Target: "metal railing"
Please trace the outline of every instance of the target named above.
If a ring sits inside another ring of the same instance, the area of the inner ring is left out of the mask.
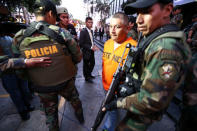
[[[94,41],[96,45],[100,50],[101,51],[103,52],[104,46],[104,42],[100,41],[101,40],[94,39]]]

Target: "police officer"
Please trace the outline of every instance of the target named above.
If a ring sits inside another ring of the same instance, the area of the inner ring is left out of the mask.
[[[197,16],[196,14],[192,17],[192,21],[193,23],[191,28],[189,31],[188,37],[187,41],[188,41],[192,51],[192,58],[189,64],[187,72],[186,80],[184,81],[183,98],[183,105],[180,119],[178,124],[177,125],[176,131],[187,131],[185,130],[191,131],[195,131],[197,128],[196,129],[197,119],[197,31],[196,33],[197,25]]]
[[[15,105],[20,116],[22,120],[28,120],[30,119],[30,115],[29,112],[34,110],[34,108],[31,104],[30,97],[30,92],[28,88],[28,84],[27,81],[20,79],[15,73],[15,71],[19,69],[30,68],[49,66],[51,62],[50,58],[49,57],[35,58],[26,59],[22,58],[14,58],[13,51],[10,46],[11,46],[12,42],[12,38],[4,34],[0,31],[0,76],[2,80],[2,84],[3,86],[9,94],[12,100]]]
[[[138,14],[136,22],[138,26],[138,30],[142,33],[143,37],[140,41],[138,47],[137,56],[133,55],[133,59],[136,59],[135,67],[130,67],[128,72],[126,76],[125,86],[135,89],[136,93],[134,93],[126,97],[115,100],[108,104],[102,111],[111,110],[116,108],[120,108],[127,109],[128,111],[127,115],[116,129],[121,131],[126,130],[131,131],[129,130],[140,131],[147,130],[148,126],[152,124],[155,121],[160,120],[163,113],[168,106],[180,84],[182,83],[185,73],[186,65],[188,64],[191,54],[188,46],[184,41],[184,33],[178,29],[175,25],[170,25],[170,15],[173,8],[173,0],[137,0],[136,2],[126,5],[124,10],[126,14],[136,13],[137,11]]]
[[[55,5],[49,0],[36,1],[34,6],[36,18],[36,21],[30,24],[30,27],[25,30],[19,31],[15,36],[15,44],[18,49],[23,57],[28,58],[38,58],[42,56],[50,56],[53,62],[49,67],[41,68],[37,68],[33,70],[27,70],[28,77],[33,84],[34,91],[39,93],[38,94],[40,98],[42,106],[41,105],[41,110],[45,111],[46,116],[47,118],[46,123],[48,126],[50,131],[55,131],[59,130],[58,121],[58,94],[70,101],[75,111],[75,115],[82,124],[84,121],[83,112],[81,103],[78,92],[74,84],[73,78],[76,73],[76,69],[75,65],[82,60],[82,54],[79,47],[76,42],[72,37],[69,32],[57,26],[55,26],[57,14]]]
[[[191,27],[188,32],[188,36],[187,41],[191,48],[192,52],[193,53],[197,52],[197,30],[196,32],[197,28],[197,14],[195,14],[194,16],[193,14],[192,21],[193,22]]]
[[[15,57],[16,57],[11,47],[12,45],[13,39],[9,36],[12,36],[12,33],[14,33],[14,30],[17,29],[18,25],[16,23],[12,23],[12,21],[9,21],[12,17],[9,16],[10,12],[9,13],[8,9],[3,6],[1,6],[2,10],[0,10],[0,29],[1,27],[0,34],[0,53],[1,69],[2,69],[0,72],[1,81],[4,89],[9,93],[10,97],[14,104],[22,120],[26,120],[30,119],[30,114],[29,112],[34,110],[35,109],[34,106],[31,105],[31,101],[32,97],[29,90],[28,85],[28,81],[20,79],[16,74],[15,70],[11,66],[3,69],[2,67],[7,65],[8,63],[10,66],[10,63],[5,61],[8,61]],[[12,26],[10,29],[12,30],[8,30],[8,25],[10,28],[10,24]]]
[[[178,124],[177,125],[176,131],[196,131],[197,117],[197,52],[196,52],[192,54],[192,58],[188,67],[186,79],[184,82],[183,99],[183,105],[180,119]]]
[[[75,40],[78,41],[77,37],[77,33],[74,26],[73,25],[69,23],[69,15],[68,10],[64,7],[58,7],[57,10],[58,18],[58,22],[59,20],[58,26],[60,26],[60,27],[65,29],[68,30]]]
[[[138,36],[136,26],[137,26],[136,23],[136,18],[134,16],[130,16],[129,19],[129,28],[128,37],[130,37],[137,41]]]

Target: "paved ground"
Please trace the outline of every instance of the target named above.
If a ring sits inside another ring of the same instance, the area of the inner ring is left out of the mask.
[[[73,110],[69,102],[64,103],[64,99],[60,100],[59,112],[60,120],[60,130],[63,131],[90,131],[90,129],[94,122],[94,120],[97,114],[97,112],[104,97],[104,92],[102,86],[101,76],[102,66],[101,58],[102,56],[102,52],[98,51],[95,54],[96,64],[93,73],[94,76],[96,76],[96,79],[94,79],[94,83],[87,83],[84,81],[84,77],[82,75],[82,61],[78,66],[78,72],[76,80],[76,86],[80,94],[80,98],[82,101],[84,112],[85,122],[82,126],[74,116]],[[21,121],[21,120],[10,98],[7,94],[5,90],[4,90],[1,85],[0,90],[0,131],[47,131],[47,127],[45,125],[45,117],[43,113],[38,110],[39,104],[39,99],[36,95],[34,101],[33,99],[33,104],[37,107],[35,111],[31,112],[31,119],[27,121]],[[174,124],[165,114],[163,118],[161,121],[154,124],[147,130],[149,131],[174,131]],[[99,130],[101,130],[100,127]]]

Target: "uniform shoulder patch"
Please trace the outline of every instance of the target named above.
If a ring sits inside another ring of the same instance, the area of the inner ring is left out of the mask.
[[[159,69],[159,74],[161,78],[165,81],[172,80],[177,73],[178,73],[176,68],[175,68],[174,64],[172,64],[166,63],[168,64],[163,64]]]

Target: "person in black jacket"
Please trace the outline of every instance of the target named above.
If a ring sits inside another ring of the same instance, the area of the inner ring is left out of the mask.
[[[104,31],[104,27],[100,27],[99,30],[99,34],[101,42],[103,39]]]
[[[94,45],[93,38],[93,31],[91,30],[93,23],[93,21],[91,17],[87,17],[85,21],[86,22],[86,26],[80,33],[79,44],[82,49],[83,55],[83,74],[85,78],[86,81],[92,83],[93,81],[91,80],[95,77],[91,75],[91,73],[93,70],[95,63],[94,50],[95,52],[98,48]]]

